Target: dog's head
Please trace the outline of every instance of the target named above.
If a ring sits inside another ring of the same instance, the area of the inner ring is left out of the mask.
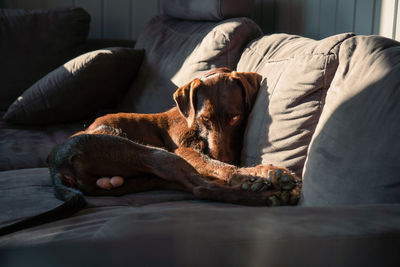
[[[174,94],[174,99],[182,116],[186,118],[189,128],[197,131],[200,137],[206,140],[207,147],[203,153],[207,154],[213,158],[227,163],[234,164],[238,164],[246,120],[253,104],[262,78],[259,74],[250,72],[240,72],[232,71],[226,68],[221,68],[211,72],[205,78],[199,79],[195,79],[189,83],[179,88]]]

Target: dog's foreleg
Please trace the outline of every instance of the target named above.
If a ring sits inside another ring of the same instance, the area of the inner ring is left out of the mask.
[[[221,162],[213,159],[205,155],[200,152],[188,147],[182,147],[178,147],[175,151],[175,153],[183,158],[197,170],[201,175],[210,179],[214,179],[223,182],[228,182],[238,173],[238,169],[236,166]]]
[[[176,154],[180,155],[196,169],[202,175],[212,179],[218,183],[211,183],[206,186],[200,186],[195,189],[194,194],[198,198],[250,205],[267,205],[271,206],[282,205],[295,205],[299,199],[301,187],[302,186],[301,179],[287,169],[270,165],[259,165],[252,167],[238,167],[214,160],[190,148],[185,147],[181,147],[176,150]]]

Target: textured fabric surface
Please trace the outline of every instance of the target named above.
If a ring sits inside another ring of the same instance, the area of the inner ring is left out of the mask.
[[[0,237],[0,262],[2,266],[26,266],[30,259],[36,259],[35,264],[46,265],[55,257],[58,263],[71,263],[71,259],[76,256],[79,263],[117,263],[151,263],[154,256],[164,264],[191,266],[190,262],[202,263],[198,266],[211,266],[217,261],[216,266],[221,266],[221,260],[228,266],[263,266],[271,264],[277,266],[285,262],[296,264],[301,260],[322,263],[331,258],[339,266],[366,266],[362,263],[375,263],[392,262],[394,253],[396,257],[400,238],[400,204],[367,205],[336,207],[251,207],[220,203],[194,200],[190,194],[170,191],[151,191],[118,197],[88,197],[89,206],[69,218],[45,224]],[[46,168],[0,172],[0,226],[4,225],[49,209],[61,204],[53,195],[48,172]],[[39,258],[47,264],[40,264]]]
[[[75,56],[87,37],[89,29],[90,17],[88,13],[80,8],[74,8],[72,9],[42,9],[38,10],[0,9],[0,111],[4,111],[18,96],[35,82],[51,71]]]
[[[171,238],[177,242],[208,242],[206,244],[248,242],[273,242],[279,240],[291,241],[296,247],[298,241],[310,239],[318,239],[325,242],[336,239],[364,239],[370,237],[400,234],[400,204],[382,205],[371,205],[344,207],[325,207],[321,208],[301,207],[279,207],[275,208],[261,207],[251,207],[220,203],[194,200],[170,201],[163,202],[144,205],[139,207],[135,207],[128,204],[121,205],[86,208],[72,217],[15,233],[0,238],[0,246],[23,244],[27,245],[65,241],[76,241],[129,240],[133,242],[139,238],[156,238],[163,240]],[[159,192],[140,193],[156,197]]]
[[[365,237],[352,237],[296,239],[289,238],[274,240],[257,238],[258,233],[252,233],[256,238],[246,237],[228,242],[218,240],[219,232],[207,240],[193,238],[189,235],[182,239],[174,237],[172,233],[165,233],[169,236],[137,236],[133,239],[95,241],[91,240],[84,240],[77,242],[48,243],[43,245],[0,248],[0,263],[4,266],[12,267],[31,266],[33,261],[37,266],[56,266],[60,267],[81,266],[192,266],[200,267],[205,266],[211,267],[228,266],[232,267],[253,266],[337,266],[345,267],[366,266],[372,266],[399,267],[398,248],[400,244],[400,237],[395,234],[374,235]]]
[[[358,36],[345,41],[342,45],[339,56],[339,66],[328,93],[325,106],[311,143],[307,159],[304,176],[302,204],[307,206],[378,203],[400,202],[400,78],[400,43],[393,40],[375,36]]]
[[[263,80],[254,107],[249,117],[244,139],[244,146],[242,152],[242,165],[271,164],[287,167],[301,177],[303,167],[307,152],[308,145],[318,121],[326,93],[337,67],[337,56],[340,43],[352,34],[343,34],[334,36],[318,41],[298,36],[283,34],[274,34],[255,41],[248,45],[238,63],[238,71],[253,71],[263,75]]]
[[[271,238],[257,227],[250,224],[238,225],[243,219],[237,220],[231,217],[232,221],[204,222],[208,217],[201,210],[198,216],[204,215],[197,224],[193,221],[179,229],[175,221],[165,216],[161,218],[156,222],[145,213],[141,218],[143,228],[150,221],[151,229],[159,230],[155,224],[166,230],[173,228],[173,232],[163,231],[161,236],[146,232],[143,234],[129,235],[129,238],[106,240],[92,240],[87,233],[78,241],[53,242],[34,246],[28,246],[6,247],[0,248],[0,262],[3,266],[14,267],[35,265],[44,266],[185,266],[306,266],[339,266],[343,267],[366,266],[391,266],[395,267],[399,266],[398,251],[400,240],[398,229],[393,232],[385,228],[388,224],[373,223],[380,229],[371,229],[371,234],[356,236],[339,235],[334,237],[308,238],[294,238],[290,236],[290,231],[286,233],[286,237],[277,239]],[[386,208],[380,213],[373,212],[373,216],[379,215],[396,210]],[[65,230],[64,239],[75,236],[70,230]],[[358,216],[350,221],[355,224],[357,219],[361,221],[370,217]],[[280,224],[274,216],[266,224]],[[232,213],[232,215],[253,215],[248,213]],[[35,234],[39,233],[47,234],[45,230],[38,230]],[[25,237],[28,241],[32,240],[27,233]],[[348,220],[341,216],[342,222]],[[194,221],[198,217],[190,216]],[[88,231],[92,225],[86,225]],[[338,215],[333,213],[324,216]],[[85,225],[79,225],[83,230]],[[225,210],[222,215],[227,214]],[[304,215],[300,218],[306,219]],[[236,227],[231,226],[236,223]],[[341,223],[339,227],[345,224]]]
[[[162,3],[163,10],[166,15],[176,18],[190,20],[214,21],[235,17],[249,16],[251,14],[254,0],[204,0],[200,1],[196,0],[163,0]]]
[[[25,218],[38,214],[59,206],[63,202],[53,197],[53,189],[51,183],[49,174],[47,168],[38,168],[36,169],[25,169],[9,171],[4,171],[0,172],[0,227],[2,227]]]
[[[0,227],[2,227],[26,218],[49,210],[59,206],[62,202],[55,198],[49,173],[47,168],[32,168],[30,169],[25,169],[6,171],[0,172]],[[161,202],[193,199],[193,196],[187,193],[172,191],[153,191],[126,195],[119,197],[86,197],[89,208],[103,207],[108,206],[127,206],[138,207]]]
[[[193,79],[201,76],[213,68],[220,67],[226,67],[235,68],[243,48],[249,41],[261,35],[261,30],[252,20],[245,18],[239,18],[227,20],[218,23],[185,21],[170,18],[166,16],[157,16],[151,20],[138,40],[135,49],[145,49],[146,53],[137,77],[121,103],[120,108],[124,111],[143,113],[149,113],[162,112],[174,106],[172,95],[175,90]]]
[[[66,139],[74,133],[84,129],[84,123],[59,124],[48,126],[21,126],[9,124],[0,119],[0,171],[24,168],[42,167],[46,166],[46,159],[50,151],[57,144],[66,141]]]
[[[85,118],[102,108],[110,108],[115,107],[117,103],[128,88],[136,75],[142,61],[144,51],[140,50],[135,50],[131,48],[114,47],[86,53],[71,60],[48,74],[33,85],[14,101],[3,118],[5,121],[22,124],[35,124],[58,123],[72,121]]]

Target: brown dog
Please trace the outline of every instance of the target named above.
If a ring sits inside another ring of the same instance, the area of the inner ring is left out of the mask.
[[[203,79],[196,79],[178,89],[173,95],[177,106],[164,113],[154,114],[143,114],[125,113],[111,114],[97,119],[86,130],[76,134],[64,144],[57,146],[49,156],[48,161],[51,175],[56,186],[62,189],[58,191],[58,197],[65,199],[65,186],[75,188],[88,195],[118,195],[155,189],[168,189],[181,190],[193,193],[198,198],[253,205],[269,205],[296,204],[299,198],[301,181],[286,169],[277,167],[260,165],[248,168],[237,168],[247,116],[250,111],[260,84],[261,76],[255,73],[231,71],[223,67],[211,73]]]

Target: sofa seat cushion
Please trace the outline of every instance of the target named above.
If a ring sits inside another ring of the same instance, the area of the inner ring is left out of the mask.
[[[161,237],[165,234],[175,236],[180,239],[186,236],[199,237],[195,240],[211,240],[213,235],[217,242],[240,240],[273,240],[289,238],[307,238],[362,237],[387,233],[400,233],[400,204],[332,207],[251,207],[217,202],[196,200],[189,192],[167,191],[152,191],[125,195],[118,197],[85,197],[88,204],[85,209],[66,219],[27,229],[0,238],[0,247],[7,244],[33,244],[67,240],[80,240],[84,238],[91,240],[117,240],[126,238],[134,240],[137,235]],[[0,227],[56,207],[63,203],[55,198],[47,167],[0,172]]]
[[[46,159],[49,153],[54,146],[67,140],[67,138],[76,132],[84,129],[84,123],[59,124],[46,126],[21,126],[7,123],[3,120],[0,120],[0,171],[6,170],[26,168],[45,167],[46,165]],[[4,116],[1,112],[0,116]]]
[[[18,96],[35,82],[54,69],[63,64],[70,59],[76,56],[87,37],[89,29],[90,17],[88,13],[80,8],[64,8],[60,9],[43,9],[33,10],[11,9],[0,9],[0,111],[4,111]]]
[[[302,204],[308,206],[322,206],[379,203],[400,203],[400,70],[400,43],[393,40],[377,36],[356,36],[342,43],[339,55],[339,66],[327,95],[325,106],[311,143],[305,167],[304,176]]]
[[[21,261],[29,262],[31,256],[36,258],[35,264],[49,265],[49,257],[56,257],[57,261],[70,263],[72,258],[80,263],[92,260],[96,263],[137,263],[142,261],[148,264],[155,254],[157,259],[176,265],[191,266],[190,262],[207,261],[200,266],[210,266],[210,262],[217,260],[213,255],[218,255],[218,260],[225,262],[224,266],[246,266],[256,258],[258,265],[266,265],[290,258],[290,262],[298,264],[298,260],[306,260],[319,265],[328,259],[337,262],[336,266],[344,266],[353,255],[351,263],[362,266],[373,260],[380,260],[380,265],[384,262],[393,260],[393,252],[397,252],[400,239],[400,204],[390,204],[337,207],[249,207],[215,202],[194,200],[192,194],[170,191],[151,191],[117,197],[86,197],[89,204],[86,208],[67,218],[23,230],[0,237],[0,262],[15,262],[15,255],[21,255],[19,265],[26,266]],[[0,226],[4,226],[24,218],[57,206],[62,203],[54,198],[47,168],[0,171]],[[44,261],[48,264],[40,264],[39,259]],[[209,254],[210,247],[215,253]]]
[[[257,72],[264,77],[252,111],[249,117],[244,139],[244,145],[242,153],[242,165],[271,164],[287,167],[301,177],[308,146],[317,123],[323,106],[326,93],[338,65],[339,44],[353,34],[341,34],[318,41],[298,36],[283,34],[275,34],[263,37],[249,44],[243,53],[238,64],[238,71],[250,71]]]
[[[0,228],[11,224],[22,219],[36,215],[56,207],[62,204],[62,202],[51,195],[53,195],[53,190],[47,168],[36,168],[34,169],[25,169],[0,172],[0,193],[1,197],[0,214]]]
[[[0,171],[0,228],[15,223],[24,219],[50,210],[59,206],[63,203],[54,196],[54,192],[49,172],[47,168],[33,168],[29,169],[24,169],[4,171]],[[134,194],[130,194],[119,197],[86,197],[87,205],[88,208],[119,206],[127,206],[138,207],[160,202],[194,199],[192,195],[187,193],[174,191],[153,191]]]
[[[0,250],[0,256],[8,262],[17,260],[16,255],[20,255],[24,259],[35,258],[37,264],[41,260],[52,265],[64,262],[85,263],[90,266],[123,264],[127,265],[178,266],[324,266],[328,262],[334,266],[396,266],[400,233],[400,204],[366,206],[313,208],[309,207],[248,207],[205,201],[184,200],[150,204],[142,207],[122,206],[87,208],[72,217],[15,233],[0,238],[0,246],[12,250]],[[12,249],[16,247],[23,250]]]
[[[122,111],[145,113],[163,112],[174,106],[172,95],[176,89],[195,78],[200,77],[211,69],[218,67],[227,67],[235,69],[238,60],[243,49],[248,42],[261,35],[261,31],[255,22],[247,18],[236,18],[218,22],[183,21],[163,15],[152,19],[138,38],[135,48],[145,50],[145,56],[137,77],[120,105]]]

